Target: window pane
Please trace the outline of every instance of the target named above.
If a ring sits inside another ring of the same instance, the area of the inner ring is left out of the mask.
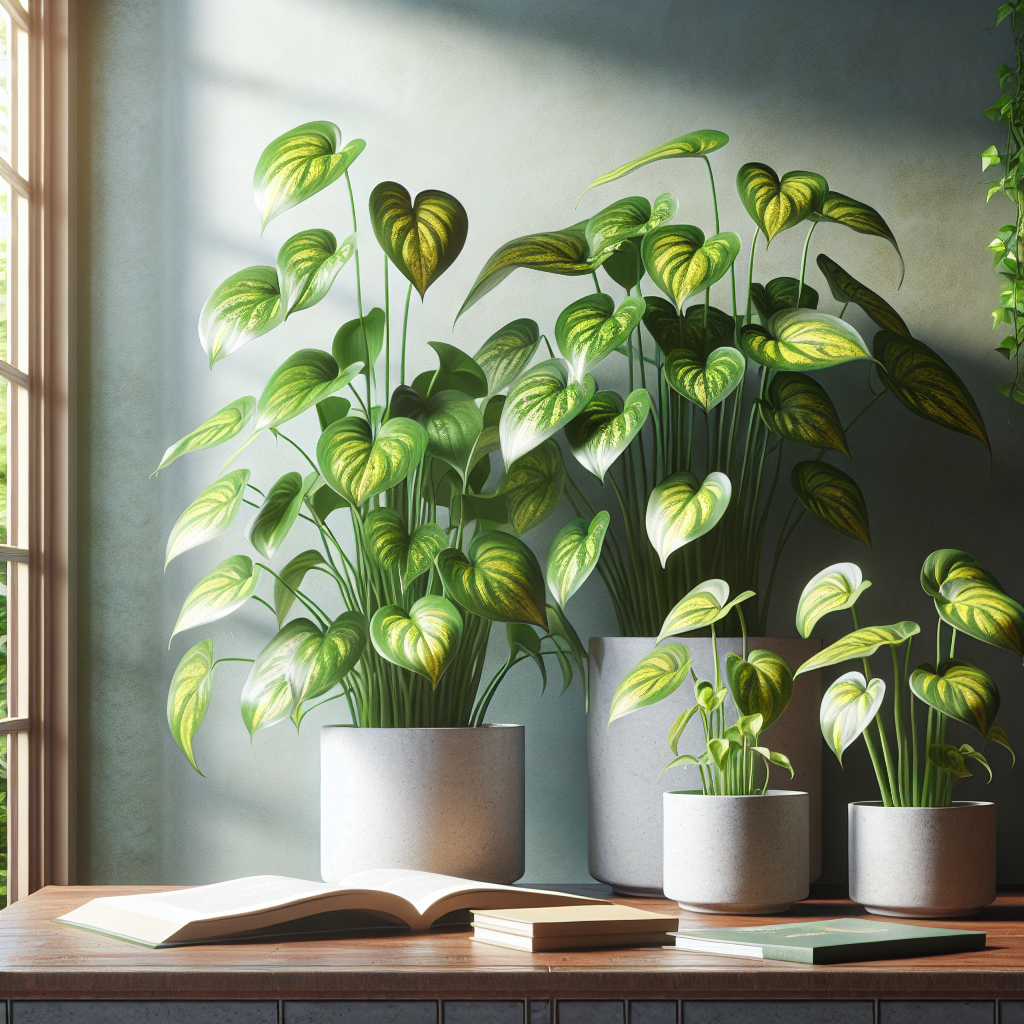
[[[11,164],[10,139],[10,75],[9,42],[11,38],[11,27],[9,15],[4,10],[0,9],[0,157]]]

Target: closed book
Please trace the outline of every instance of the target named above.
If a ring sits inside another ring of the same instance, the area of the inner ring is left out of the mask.
[[[532,907],[473,910],[473,926],[533,938],[589,935],[628,934],[650,934],[656,936],[667,936],[679,923],[676,917],[614,904]]]
[[[496,946],[530,952],[537,952],[605,948],[628,948],[642,946],[662,946],[669,932],[620,932],[546,936],[521,935],[482,927],[475,924],[472,937],[474,941]]]
[[[986,932],[922,927],[858,918],[808,922],[790,922],[764,926],[700,929],[674,932],[676,945],[667,949],[813,964],[828,964],[965,952],[983,949],[986,941]]]

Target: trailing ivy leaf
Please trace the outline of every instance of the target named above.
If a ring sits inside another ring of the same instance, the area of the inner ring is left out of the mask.
[[[539,329],[536,321],[523,317],[506,324],[487,339],[473,357],[486,376],[488,387],[488,394],[492,395],[503,390],[521,374],[535,354],[539,344]]]
[[[307,199],[340,178],[366,146],[362,139],[353,140],[343,147],[340,128],[330,121],[315,121],[301,125],[278,137],[265,148],[257,164],[253,180],[254,196],[264,229],[270,220]]]
[[[648,536],[664,567],[670,554],[685,545],[709,532],[720,521],[728,506],[732,492],[731,482],[725,474],[718,472],[709,473],[702,483],[691,473],[683,471],[669,476],[656,486],[649,497],[646,513],[646,528]]]
[[[931,664],[923,664],[912,672],[910,678],[910,689],[923,702],[946,716],[976,729],[985,737],[993,724],[1000,706],[1000,696],[992,679],[982,670],[960,660],[950,659],[941,663],[937,668]]]
[[[358,373],[365,375],[375,366],[383,348],[385,327],[385,315],[383,309],[375,307],[364,314],[362,321],[358,318],[348,321],[339,328],[334,337],[332,344],[332,352],[339,367],[359,363],[363,364]]]
[[[691,225],[664,225],[647,234],[641,248],[644,265],[653,282],[674,301],[678,310],[690,294],[708,289],[725,275],[739,253],[741,246],[739,236],[732,232],[722,232],[707,239],[698,227]]]
[[[768,244],[776,234],[795,225],[812,214],[821,211],[828,188],[827,180],[819,174],[805,171],[790,171],[779,178],[773,169],[762,163],[746,163],[740,169],[737,176],[737,191],[744,206],[764,235]]]
[[[1000,590],[985,582],[969,579],[949,579],[940,587],[940,596],[935,599],[936,609],[942,620],[956,629],[982,641],[1024,657],[1024,607]]]
[[[171,636],[190,628],[218,620],[232,613],[249,599],[255,591],[260,571],[247,556],[231,556],[220,563],[197,584],[186,598]]]
[[[292,690],[294,701],[293,717],[297,726],[301,715],[301,707],[304,702],[325,694],[342,681],[361,657],[369,636],[368,624],[364,615],[357,611],[346,611],[336,618],[324,633],[309,633],[298,645],[287,668],[286,675]]]
[[[631,392],[624,401],[617,392],[603,391],[595,393],[581,412],[565,426],[565,435],[573,455],[581,465],[603,482],[606,473],[643,428],[651,409],[650,395],[641,387]]]
[[[981,563],[966,552],[956,549],[946,549],[933,551],[925,561],[922,567],[920,579],[922,588],[926,594],[934,599],[942,598],[942,586],[948,581],[960,579],[972,580],[986,583],[998,590],[1003,589],[997,580]]]
[[[849,475],[836,467],[820,461],[805,461],[794,465],[791,477],[792,487],[805,509],[826,526],[859,540],[871,548],[867,509],[861,489]]]
[[[427,288],[451,266],[462,250],[468,233],[468,216],[463,206],[454,196],[438,190],[420,191],[413,203],[407,189],[395,182],[382,182],[372,190],[369,201],[370,217],[376,238],[388,258],[413,285],[422,299]]]
[[[795,675],[835,665],[845,661],[870,657],[883,645],[897,647],[913,636],[920,632],[920,625],[911,621],[902,621],[892,625],[884,626],[863,627],[853,631],[809,659],[800,666]]]
[[[664,621],[657,642],[673,635],[678,635],[709,626],[725,617],[738,605],[755,594],[751,591],[746,591],[729,601],[730,588],[726,580],[712,579],[700,584],[685,595],[670,611]]]
[[[318,478],[318,474],[310,472],[304,480],[297,472],[289,472],[277,480],[268,493],[247,531],[247,538],[256,550],[269,559],[273,558],[298,517],[305,496]]]
[[[167,449],[153,476],[182,455],[192,452],[213,448],[237,436],[250,420],[256,408],[256,398],[247,396],[231,402],[173,445]]]
[[[838,678],[826,691],[820,708],[820,724],[824,739],[842,765],[843,754],[856,739],[862,734],[880,710],[885,694],[885,683],[880,679],[874,678],[869,684],[861,672],[851,671]]]
[[[299,618],[287,623],[274,637],[257,657],[248,675],[241,694],[241,714],[251,738],[258,730],[269,727],[290,717],[298,704],[288,676],[292,659],[304,642],[311,638],[320,638],[322,632],[311,620]]]
[[[820,211],[812,214],[812,219],[842,224],[860,233],[872,235],[883,238],[892,245],[899,259],[900,269],[899,288],[902,284],[905,273],[905,264],[894,235],[884,220],[875,209],[859,201],[834,191],[828,191],[825,197]]]
[[[219,285],[207,300],[200,315],[199,334],[211,368],[219,360],[232,354],[251,340],[269,332],[283,322],[284,316],[276,268],[264,266],[253,266],[233,274]]]
[[[497,531],[485,531],[474,536],[467,554],[456,548],[447,548],[436,557],[436,565],[447,593],[455,602],[469,612],[494,621],[531,623],[547,628],[544,600],[544,577],[537,559],[527,546],[519,539]]]
[[[883,330],[874,335],[874,355],[879,364],[879,375],[884,385],[897,399],[918,416],[958,432],[975,437],[991,448],[988,436],[980,411],[965,384],[946,362],[932,349],[916,339]]]
[[[602,510],[596,514],[589,524],[582,518],[572,520],[557,533],[548,553],[546,576],[548,588],[557,604],[563,607],[589,577],[598,563],[603,543],[610,521],[609,512]]]
[[[322,555],[313,548],[294,556],[278,574],[274,587],[274,605],[279,627],[283,626],[288,614],[296,599],[294,591],[299,589],[307,572],[326,563]]]
[[[635,196],[619,200],[602,210],[587,222],[586,234],[592,259],[605,254],[607,250],[616,250],[625,241],[632,238],[641,237],[671,218],[678,208],[678,200],[673,193],[664,193],[657,198],[653,206],[643,197]]]
[[[816,290],[805,284],[801,291],[798,279],[784,276],[773,279],[765,285],[753,283],[750,289],[751,298],[763,322],[767,323],[771,316],[780,311],[793,308],[801,308],[816,309],[819,302],[819,296]]]
[[[411,583],[430,568],[437,554],[447,546],[448,540],[444,531],[436,522],[419,525],[410,536],[404,516],[395,509],[385,507],[369,511],[366,515],[363,527],[367,550],[383,570],[399,572],[403,589],[407,589]]]
[[[560,449],[554,441],[547,440],[515,461],[502,477],[498,490],[506,501],[509,520],[520,536],[538,525],[554,512],[561,500],[565,486],[565,471]]]
[[[817,622],[826,615],[836,611],[852,608],[863,592],[871,586],[871,582],[863,580],[861,568],[851,562],[842,562],[828,566],[812,578],[805,587],[799,599],[796,615],[796,627],[801,637],[808,638]]]
[[[792,309],[773,314],[766,327],[746,326],[740,331],[740,345],[746,354],[756,362],[775,370],[813,370],[827,368],[853,360],[870,359],[870,354],[863,340],[856,330],[838,318],[812,310]]]
[[[453,603],[440,595],[427,595],[414,603],[407,614],[399,605],[386,605],[377,610],[370,621],[370,639],[378,654],[387,661],[427,677],[435,690],[442,674],[456,653],[463,631],[463,618]]]
[[[165,557],[165,569],[171,560],[187,550],[194,548],[215,538],[228,528],[238,513],[250,475],[249,470],[242,469],[231,472],[218,479],[204,489],[179,517],[172,529],[167,542]]]
[[[287,358],[269,378],[258,402],[255,430],[277,426],[301,414],[324,398],[346,386],[359,372],[361,364],[357,363],[341,368],[331,355],[319,349],[301,349]]]
[[[851,458],[844,431],[838,414],[827,392],[815,379],[804,373],[783,371],[772,376],[767,393],[767,401],[757,401],[758,410],[765,425],[780,437],[809,447],[839,451]]]
[[[688,343],[672,350],[666,358],[664,367],[665,381],[678,393],[708,412],[727,398],[743,381],[746,365],[743,355],[732,346],[718,347],[705,355],[698,349]]]
[[[763,718],[761,729],[767,728],[778,719],[790,702],[794,686],[791,670],[785,660],[775,653],[755,648],[745,660],[732,652],[726,656],[726,668],[730,691],[737,708],[742,716],[757,716]]]
[[[561,312],[556,321],[555,334],[559,350],[570,366],[573,381],[583,381],[590,370],[627,339],[640,322],[645,308],[644,299],[627,296],[616,307],[611,296],[601,293],[586,296],[572,303]]]
[[[685,680],[691,666],[691,657],[687,647],[677,642],[657,647],[638,662],[617,687],[612,698],[608,724],[632,712],[659,702],[674,693]]]
[[[854,278],[838,264],[823,253],[817,257],[817,264],[827,282],[836,301],[846,303],[852,302],[860,307],[879,327],[909,338],[910,332],[902,318],[895,309],[879,295]]]
[[[205,717],[212,693],[213,675],[213,640],[204,639],[189,649],[179,662],[172,677],[168,694],[166,711],[168,723],[172,736],[195,770],[202,776],[194,757],[192,744],[195,734]]]
[[[324,229],[311,229],[294,235],[286,241],[279,252],[277,263],[285,316],[313,306],[326,296],[339,272],[356,250],[356,235],[349,235],[339,247],[333,233]]]

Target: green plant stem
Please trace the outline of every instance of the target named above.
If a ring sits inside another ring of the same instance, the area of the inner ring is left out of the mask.
[[[239,662],[254,663],[255,659],[240,657],[226,657],[217,659],[211,664],[211,669],[216,667],[216,665],[226,662]]]
[[[814,221],[808,231],[806,236],[802,254],[797,300],[798,304],[802,304],[802,294],[804,289],[805,273],[810,241],[814,230],[818,222]]]
[[[323,630],[327,629],[331,621],[330,617],[320,609],[318,605],[300,591],[289,584],[265,563],[259,562],[254,564],[269,573],[298,599],[318,620],[319,624]]]
[[[385,379],[384,400],[385,404],[389,403],[390,397],[391,333],[390,299],[389,292],[389,260],[385,254],[384,262],[385,328]]]
[[[884,725],[877,714],[874,721],[880,740],[892,801],[895,806],[901,806],[897,772],[892,757]]]
[[[905,775],[907,763],[906,761],[904,729],[903,702],[902,686],[895,646],[890,645],[893,665],[893,708],[897,755],[897,790],[899,798],[900,806],[908,806],[908,790]]]
[[[407,292],[404,310],[401,355],[401,361],[400,384],[405,386],[406,380],[406,360],[407,338],[409,312],[413,287],[410,282]]]
[[[868,730],[864,730],[863,735],[873,766],[881,795],[883,806],[889,807],[893,806],[893,802],[886,771],[879,758],[878,752]]]

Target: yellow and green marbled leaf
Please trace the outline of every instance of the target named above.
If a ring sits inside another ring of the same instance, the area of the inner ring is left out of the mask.
[[[988,644],[1016,653],[1019,657],[1024,656],[1024,607],[995,586],[979,579],[948,579],[940,588],[940,596],[935,599],[935,607],[940,617],[952,627]]]
[[[881,647],[885,645],[896,647],[921,631],[917,623],[909,621],[902,621],[891,625],[864,627],[853,631],[820,652],[814,655],[800,666],[795,675],[835,665],[845,661],[870,657]]]
[[[649,392],[641,388],[631,392],[624,401],[618,393],[610,391],[596,392],[580,414],[565,425],[565,435],[573,455],[581,465],[603,482],[606,473],[639,433],[646,422],[651,409]]]
[[[502,477],[497,492],[504,496],[510,522],[521,536],[541,523],[553,513],[560,503],[565,487],[565,471],[560,448],[554,440],[547,440],[515,461]]]
[[[820,174],[804,171],[791,171],[779,178],[773,169],[762,163],[747,163],[742,166],[737,175],[737,190],[743,205],[765,236],[768,243],[780,232],[797,224],[812,214],[821,211],[828,189],[828,182]]]
[[[641,250],[644,265],[653,282],[674,301],[677,311],[691,294],[708,289],[725,275],[739,253],[741,246],[739,236],[732,232],[723,232],[706,239],[703,232],[694,225],[664,225],[645,235]]]
[[[974,728],[986,737],[997,716],[1000,705],[1000,695],[991,677],[981,669],[960,660],[950,659],[940,664],[937,669],[932,664],[922,664],[910,674],[910,689],[920,700],[948,717]]]
[[[444,461],[457,470],[464,479],[471,468],[470,463],[483,427],[483,414],[479,406],[462,392],[447,389],[431,395],[424,404],[422,412],[417,418],[427,431],[427,454]]]
[[[910,332],[899,313],[879,295],[857,280],[832,259],[823,253],[817,256],[817,265],[825,278],[836,301],[844,303],[852,302],[858,306],[881,328],[909,338]]]
[[[856,481],[842,470],[821,461],[803,461],[794,465],[791,476],[791,485],[800,502],[811,515],[830,528],[861,541],[871,548],[868,514],[862,491]]]
[[[287,240],[279,251],[277,262],[282,300],[286,318],[292,313],[311,307],[326,296],[340,270],[356,251],[356,234],[351,234],[339,246],[333,233],[324,229],[312,229],[298,233]]]
[[[444,530],[436,523],[420,524],[410,536],[407,530],[406,522],[400,511],[387,507],[372,510],[366,514],[363,529],[367,549],[379,566],[386,571],[398,571],[403,589],[429,569],[438,553],[447,546],[448,540]]]
[[[744,327],[740,334],[740,345],[748,356],[758,363],[776,370],[815,370],[827,368],[853,360],[870,359],[871,355],[859,333],[847,323],[836,317],[813,310],[791,309],[778,312],[771,317],[766,327],[752,326]]]
[[[256,408],[257,402],[255,397],[246,396],[230,403],[167,449],[154,475],[182,455],[215,447],[235,437],[251,419]]]
[[[259,570],[247,556],[234,555],[222,561],[196,585],[185,600],[171,636],[190,628],[218,620],[230,614],[247,601],[254,593],[258,582]]]
[[[725,346],[714,349],[705,356],[695,345],[685,343],[670,352],[665,360],[664,368],[665,380],[675,391],[708,412],[727,398],[743,381],[746,365],[743,354],[733,347]]]
[[[710,579],[700,584],[685,595],[670,611],[664,621],[658,638],[659,642],[669,636],[680,634],[711,625],[723,618],[736,606],[754,595],[752,591],[745,591],[730,601],[729,597],[730,589],[726,581],[718,579]]]
[[[937,550],[931,553],[922,565],[920,580],[922,588],[928,596],[938,599],[941,595],[941,587],[948,581],[960,579],[974,580],[986,583],[998,590],[1003,590],[1002,586],[996,579],[977,559],[962,550],[946,548]]]
[[[257,404],[257,415],[254,431],[277,426],[299,415],[324,398],[346,386],[357,374],[362,367],[361,362],[340,368],[331,354],[319,349],[300,349],[287,358],[269,378]]]
[[[299,706],[289,675],[293,657],[309,638],[320,639],[322,632],[310,619],[298,618],[287,623],[264,648],[254,662],[242,690],[240,701],[243,720],[251,737],[258,731],[288,719]]]
[[[670,192],[658,196],[653,205],[646,198],[635,196],[619,200],[602,210],[587,222],[586,233],[591,260],[601,256],[608,250],[617,250],[625,240],[641,237],[671,218],[678,209],[678,198]]]
[[[872,679],[869,684],[861,672],[851,671],[838,678],[826,691],[820,707],[820,726],[824,739],[841,764],[844,752],[865,730],[880,710],[885,694],[885,683],[880,679]]]
[[[201,775],[194,756],[192,743],[195,734],[205,717],[212,693],[213,677],[213,640],[204,639],[189,649],[179,662],[173,674],[169,689],[166,709],[168,725],[174,739],[195,770]]]
[[[812,219],[842,224],[858,232],[883,238],[892,245],[899,259],[900,265],[900,276],[897,288],[902,285],[905,272],[905,264],[894,235],[878,211],[868,205],[837,192],[828,191],[822,204],[820,212],[812,214]]]
[[[757,403],[760,416],[767,427],[780,437],[813,448],[839,451],[851,458],[844,431],[837,411],[826,391],[815,379],[804,373],[788,371],[781,371],[774,374],[767,390],[766,399]]]
[[[292,657],[286,673],[294,698],[293,719],[298,726],[303,702],[314,699],[327,693],[349,673],[361,656],[369,636],[368,624],[364,615],[357,611],[346,611],[336,618],[324,633],[311,632],[301,640]]]
[[[828,566],[813,577],[804,588],[799,599],[796,614],[796,627],[801,637],[808,638],[817,622],[827,614],[853,607],[863,592],[871,586],[870,581],[864,581],[860,567],[851,562],[842,562]]]
[[[596,514],[589,524],[582,518],[573,519],[559,531],[552,542],[547,558],[546,577],[548,588],[556,603],[562,608],[592,573],[599,560],[604,538],[610,523],[610,514],[603,510]]]
[[[648,537],[659,556],[662,567],[674,551],[707,533],[715,527],[725,513],[731,498],[732,488],[729,478],[722,472],[712,472],[701,482],[691,473],[683,471],[666,477],[653,489],[648,501],[645,520]]]
[[[755,649],[750,652],[746,660],[735,654],[729,653],[726,658],[726,670],[729,686],[735,705],[742,716],[761,716],[763,730],[778,719],[788,705],[793,693],[794,686],[792,673],[786,661],[778,655],[767,650]]]
[[[253,266],[237,272],[218,285],[204,305],[199,319],[199,334],[211,368],[219,360],[232,354],[248,342],[274,329],[285,320],[276,268],[266,266]]]
[[[488,383],[488,394],[492,395],[503,390],[509,385],[524,371],[536,352],[539,344],[539,329],[536,321],[528,318],[521,318],[506,324],[488,338],[476,353],[473,358],[485,375]]]
[[[285,474],[274,483],[266,495],[247,531],[247,538],[256,550],[269,559],[274,557],[300,513],[304,498],[318,478],[318,473],[310,473],[304,480],[297,471]]]
[[[612,698],[608,724],[632,712],[655,704],[674,693],[685,680],[690,670],[691,658],[688,648],[677,642],[657,647],[638,662],[618,685]]]
[[[240,469],[224,475],[205,488],[183,512],[173,526],[167,542],[165,556],[165,568],[174,557],[211,540],[225,531],[233,521],[239,510],[250,475],[250,470]]]
[[[643,298],[626,297],[616,307],[610,295],[600,293],[586,296],[573,302],[560,313],[555,323],[555,335],[559,350],[570,366],[573,380],[582,381],[588,372],[623,343],[640,323],[646,307]]]
[[[378,654],[387,661],[427,677],[435,690],[442,674],[456,653],[463,633],[463,619],[457,607],[442,595],[427,595],[414,603],[407,614],[399,605],[382,606],[373,616],[370,622],[370,639]]]

